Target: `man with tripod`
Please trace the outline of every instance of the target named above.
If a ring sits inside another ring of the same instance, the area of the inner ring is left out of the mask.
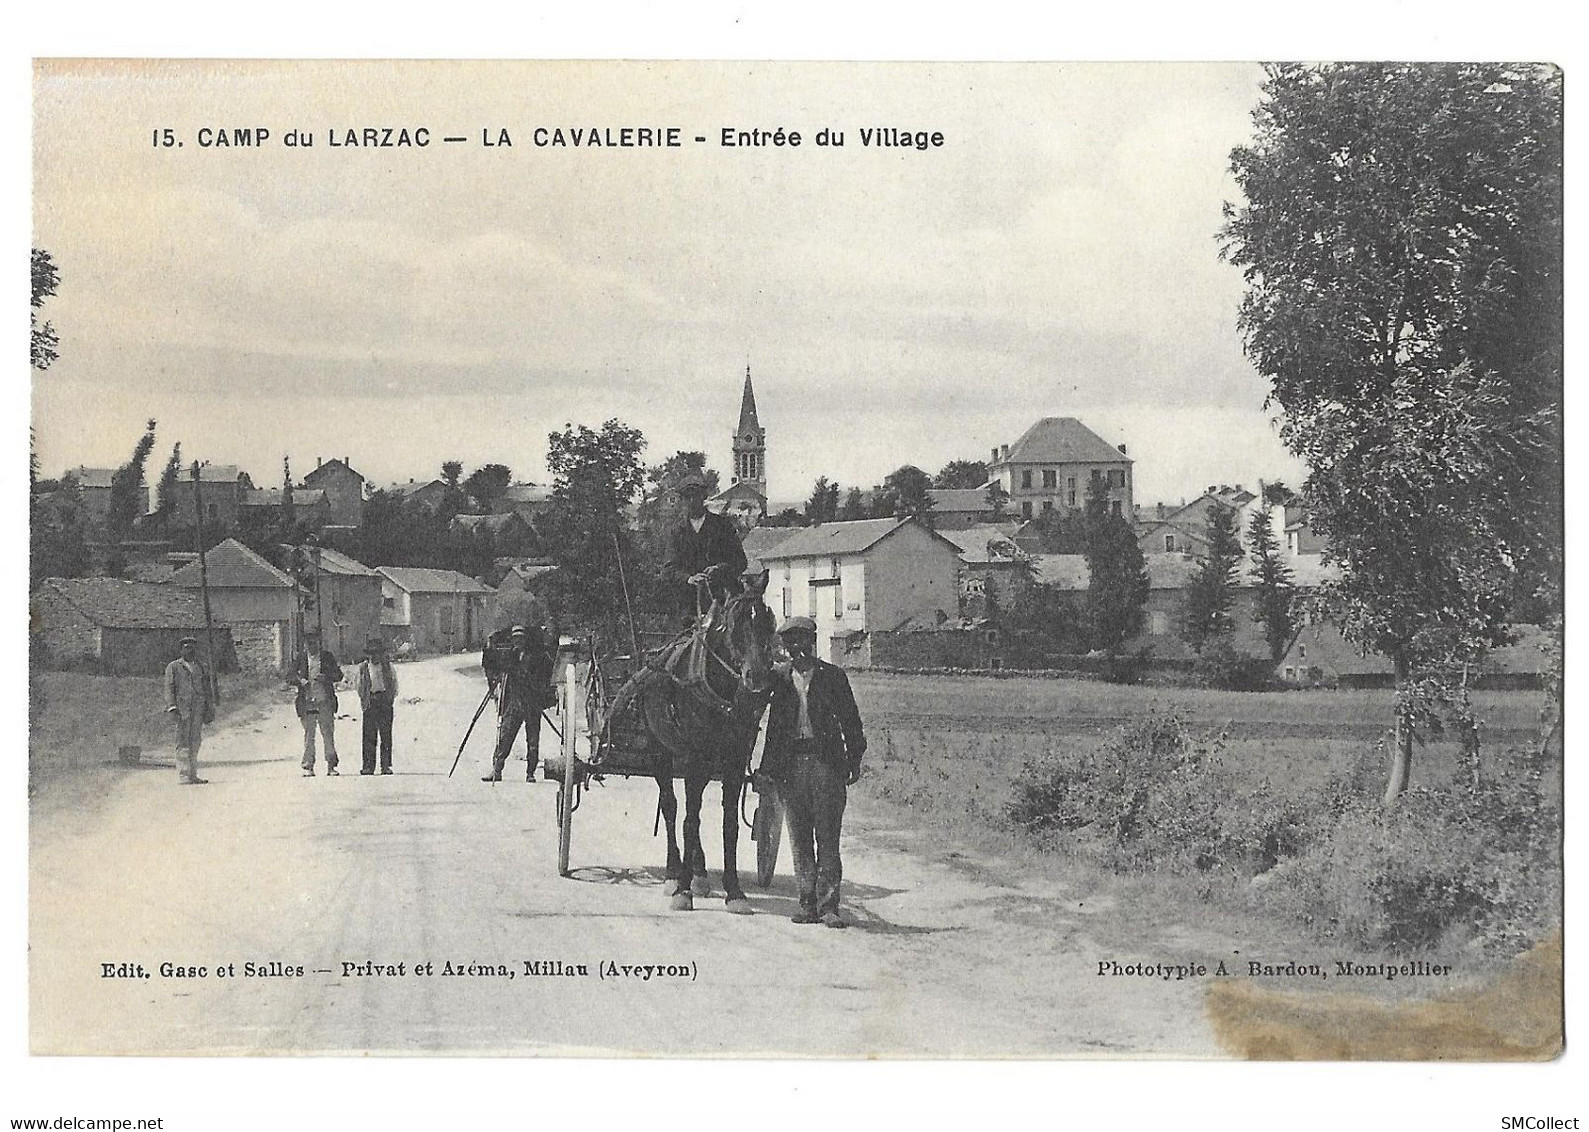
[[[513,625],[505,635],[500,630],[492,634],[483,652],[483,667],[498,699],[499,726],[491,773],[483,777],[482,781],[500,782],[504,767],[520,728],[524,728],[527,745],[527,781],[533,781],[539,758],[541,711],[555,702],[556,695],[552,680],[555,656],[540,626]]]

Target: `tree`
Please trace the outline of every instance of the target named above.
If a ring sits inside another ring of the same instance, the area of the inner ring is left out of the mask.
[[[1000,521],[1004,519],[1010,503],[1010,495],[999,481],[995,480],[988,483],[984,499],[992,510],[994,521]]]
[[[50,321],[40,322],[37,314],[47,299],[55,295],[59,284],[59,271],[48,251],[34,247],[31,252],[31,264],[30,359],[32,367],[41,371],[46,370],[58,357],[58,337]]]
[[[1529,66],[1348,64],[1269,67],[1251,145],[1234,150],[1231,168],[1246,203],[1226,206],[1222,255],[1243,268],[1248,289],[1238,318],[1248,356],[1271,383],[1270,402],[1283,410],[1282,439],[1312,469],[1302,491],[1310,518],[1342,576],[1322,591],[1348,637],[1391,658],[1398,686],[1395,751],[1385,797],[1390,804],[1408,785],[1415,728],[1435,722],[1440,702],[1463,704],[1453,677],[1505,637],[1507,612],[1522,598],[1543,593],[1559,609],[1562,571],[1562,89],[1559,71]]]
[[[812,492],[805,505],[804,517],[807,523],[814,524],[837,520],[840,504],[840,487],[838,483],[829,481],[826,476],[820,476],[814,483]]]
[[[501,497],[512,482],[512,471],[503,464],[488,463],[475,470],[463,481],[462,488],[473,501],[478,512],[482,514],[490,513],[493,505]]]
[[[1269,506],[1285,506],[1294,502],[1296,497],[1289,487],[1281,481],[1264,484],[1262,495],[1262,503]]]
[[[144,472],[147,459],[155,443],[156,420],[150,419],[127,462],[116,469],[111,476],[107,514],[107,529],[112,540],[123,538],[131,533],[134,523],[143,514],[145,481]]]
[[[982,461],[957,459],[949,462],[933,477],[932,486],[941,489],[970,489],[982,487],[989,482],[987,465]]]
[[[92,563],[86,536],[86,519],[79,486],[74,476],[67,474],[53,490],[41,492],[32,499],[30,509],[30,583],[34,588],[46,577],[80,577],[88,573]]]
[[[466,495],[461,483],[463,466],[460,461],[450,460],[442,462],[441,471],[441,479],[445,486],[440,511],[450,518],[461,512],[466,504]]]
[[[181,445],[177,442],[162,470],[157,486],[156,509],[164,521],[169,523],[177,511],[180,476],[182,472]]]
[[[1108,499],[1101,480],[1094,479],[1087,495],[1084,510],[1084,551],[1089,573],[1088,589],[1082,616],[1091,648],[1114,654],[1129,637],[1140,631],[1143,619],[1143,607],[1149,595],[1149,582],[1145,569],[1145,560],[1132,529],[1123,517],[1110,512]]]
[[[630,601],[642,579],[650,586],[654,570],[637,571],[636,540],[624,521],[626,511],[647,476],[639,457],[646,443],[641,432],[611,418],[598,431],[572,424],[549,436],[547,465],[554,476],[552,502],[547,515],[550,555],[558,569],[547,581],[548,596],[559,617],[618,639],[624,634],[627,587]]]
[[[870,517],[865,495],[859,487],[852,487],[846,495],[837,515],[839,521],[854,521]]]
[[[1272,528],[1268,511],[1261,509],[1253,513],[1248,529],[1248,537],[1251,571],[1256,587],[1256,600],[1252,615],[1254,620],[1262,625],[1272,661],[1278,662],[1282,658],[1297,627],[1294,612],[1296,597],[1292,571],[1283,558]]]
[[[874,497],[874,513],[879,517],[910,517],[927,518],[933,503],[930,493],[933,481],[924,471],[912,465],[904,465],[892,472],[886,477]]]
[[[294,497],[293,478],[291,474],[289,457],[283,456],[283,479],[281,513],[282,542],[297,543],[298,525]]]
[[[1210,641],[1227,636],[1233,631],[1234,624],[1230,613],[1242,550],[1235,528],[1235,513],[1230,508],[1212,503],[1206,510],[1208,551],[1197,560],[1197,568],[1188,584],[1182,615],[1181,635],[1199,654]]]

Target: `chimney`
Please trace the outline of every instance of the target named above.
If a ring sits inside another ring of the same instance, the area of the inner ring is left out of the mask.
[[[1008,444],[1002,445],[1001,454],[1001,458],[1005,460],[1009,459],[1010,448]]]
[[[1123,443],[1117,446],[1119,452],[1124,456],[1127,452],[1127,446]]]
[[[346,466],[351,467],[350,458],[344,455],[343,462]]]
[[[993,446],[991,454],[991,462],[995,463],[999,461],[999,450],[998,446]]]
[[[318,469],[322,464],[322,459],[318,454],[316,457],[316,468]]]
[[[1163,502],[1159,502],[1156,506],[1156,512],[1158,520],[1162,520],[1165,518],[1166,506]]]

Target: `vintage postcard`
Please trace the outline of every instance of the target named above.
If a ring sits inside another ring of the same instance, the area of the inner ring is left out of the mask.
[[[1563,536],[1562,74],[1547,65],[204,61],[40,59],[33,74],[28,1043],[34,1055],[1550,1060],[1561,1048]]]

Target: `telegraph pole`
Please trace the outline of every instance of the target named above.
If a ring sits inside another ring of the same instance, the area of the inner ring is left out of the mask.
[[[219,686],[213,646],[213,626],[210,595],[208,586],[204,528],[204,513],[201,492],[200,463],[195,459],[191,471],[196,521],[195,527],[205,623],[204,646],[204,659],[213,703],[218,701]]]

